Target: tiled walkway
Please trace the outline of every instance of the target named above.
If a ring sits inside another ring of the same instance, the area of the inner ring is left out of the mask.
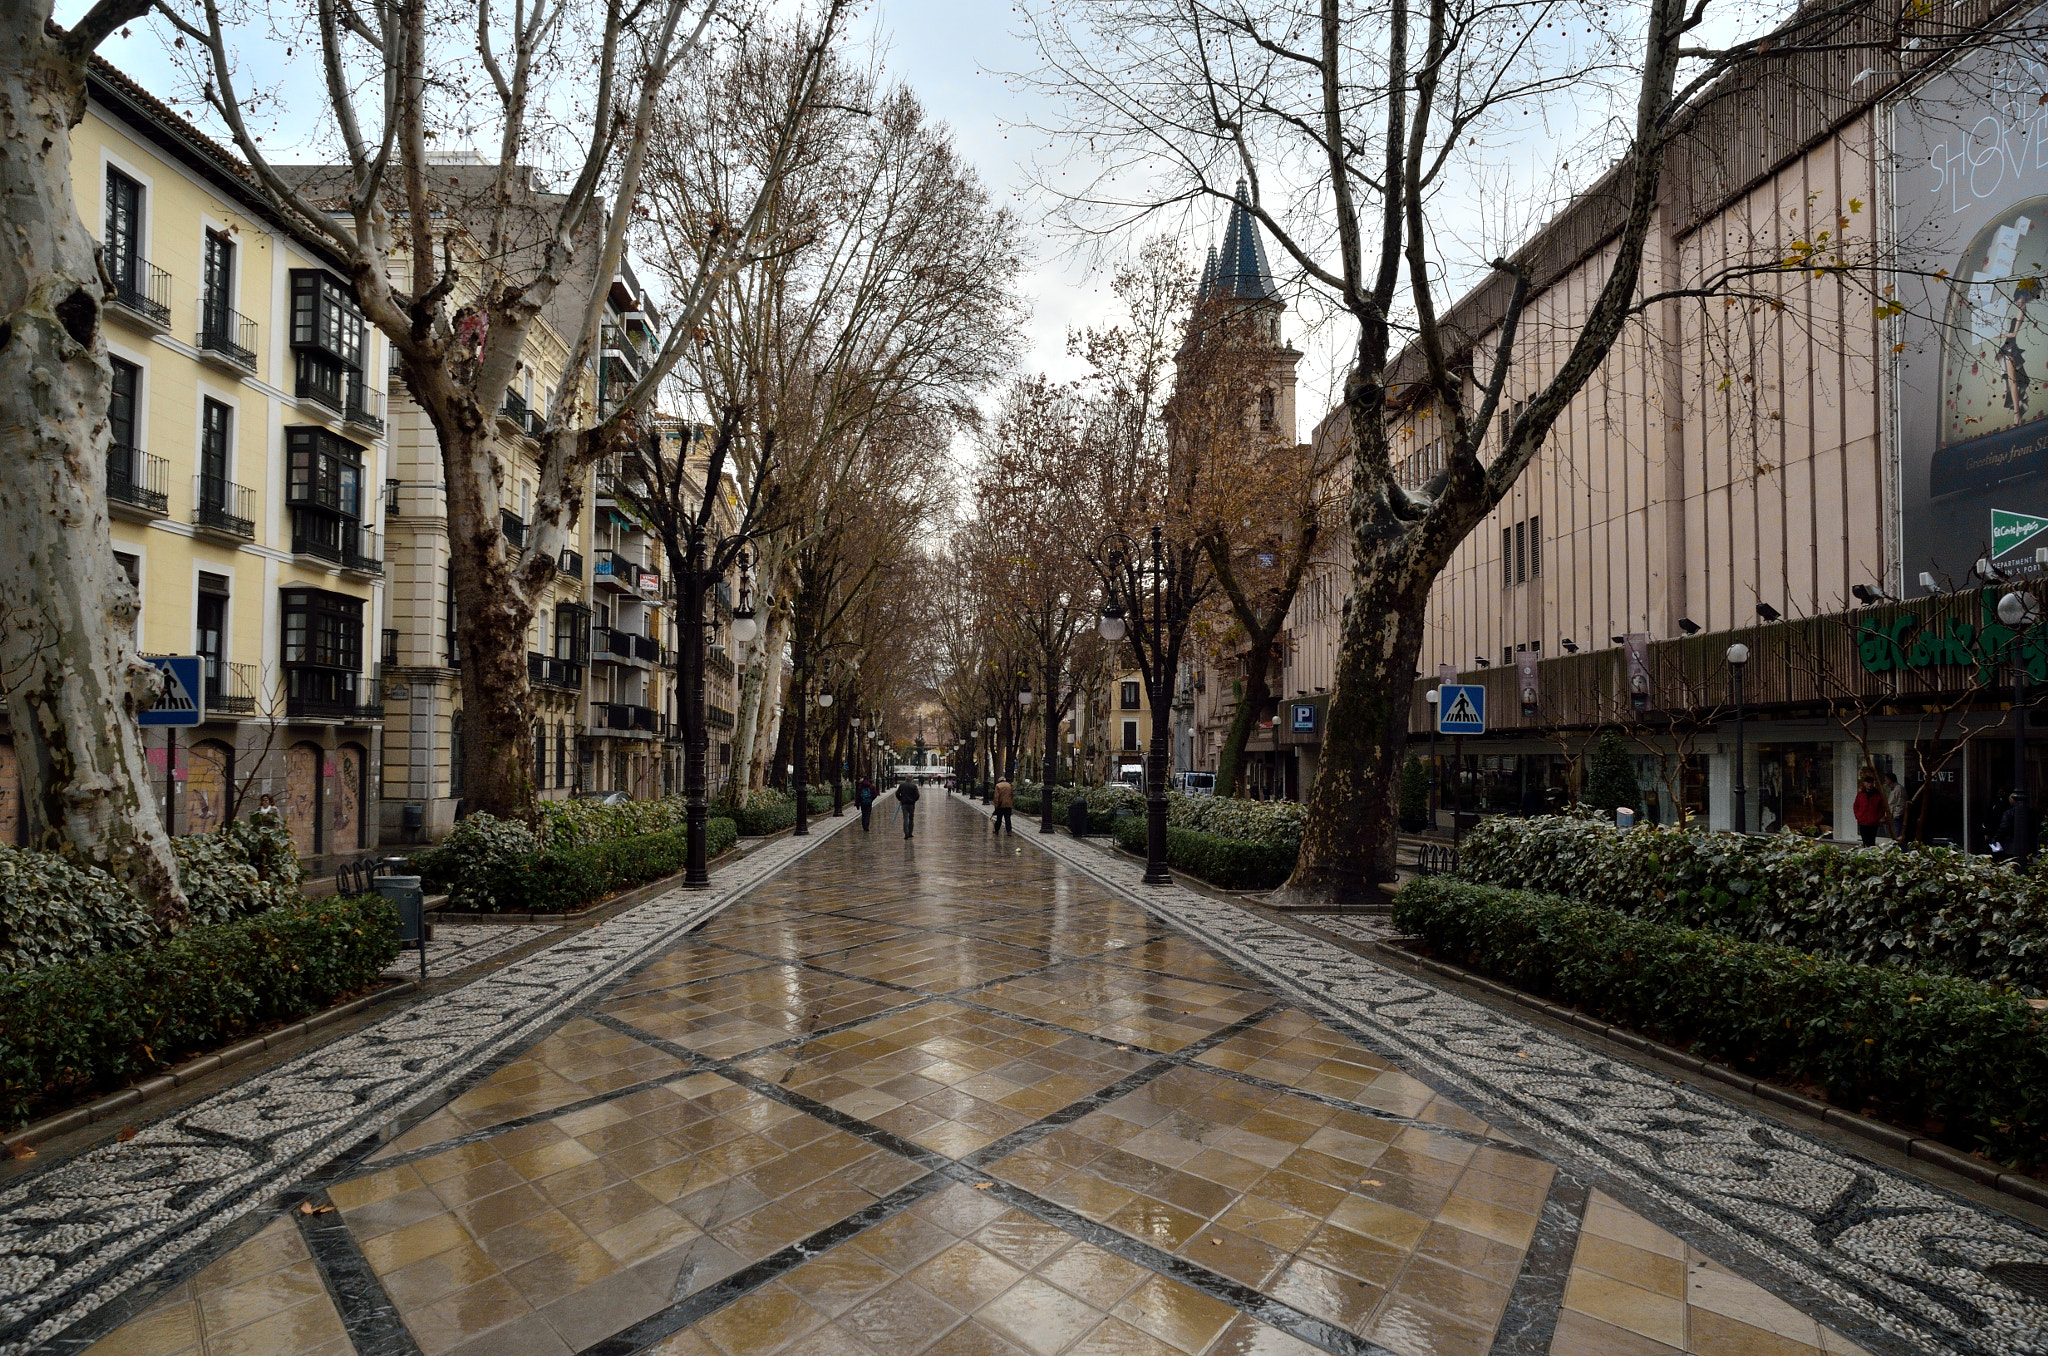
[[[670,1356],[1277,1355],[1318,1351],[1433,1356],[1812,1356],[1816,1353],[2042,1350],[2025,1306],[2008,1305],[1936,1347],[1788,1284],[1797,1307],[1758,1284],[1756,1261],[1652,1202],[1544,1152],[1475,1096],[1320,1014],[1246,948],[1235,961],[1144,909],[1072,840],[991,839],[979,814],[934,794],[914,839],[844,829],[685,936],[661,935],[611,986],[576,993],[484,1076],[433,1094],[286,1190],[243,1200],[238,1225],[139,1288],[104,1287],[101,1305],[49,1350],[161,1354],[666,1353]],[[2013,1266],[2040,1237],[1998,1220],[2020,1242],[1975,1263]],[[603,943],[569,938],[515,965]]]

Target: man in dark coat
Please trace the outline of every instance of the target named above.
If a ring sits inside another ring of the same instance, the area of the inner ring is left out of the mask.
[[[862,827],[864,832],[870,831],[872,811],[876,796],[876,789],[872,780],[865,776],[860,779],[855,792],[855,801],[860,813]]]
[[[909,839],[913,837],[915,807],[919,799],[920,794],[914,781],[906,779],[897,787],[896,794],[902,813],[905,839]]]

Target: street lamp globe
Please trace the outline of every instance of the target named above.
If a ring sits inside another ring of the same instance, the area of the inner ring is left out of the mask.
[[[820,691],[817,697],[818,705],[823,708],[828,708],[833,705],[834,698],[832,693],[828,691]]]
[[[1126,621],[1120,608],[1115,603],[1110,603],[1104,608],[1098,623],[1099,634],[1107,641],[1116,642],[1124,638],[1127,628]]]
[[[758,624],[751,611],[734,613],[731,623],[731,633],[735,641],[744,644],[752,641],[758,633]]]
[[[2011,592],[2003,596],[1997,605],[1997,615],[2002,622],[2011,627],[2029,626],[2038,620],[2039,610],[2036,601],[2029,595]]]
[[[1438,689],[1433,688],[1425,692],[1424,697],[1427,703],[1433,707],[1438,705],[1441,699],[1441,695]]]
[[[985,724],[991,731],[998,725],[998,717],[991,715],[985,718]]]
[[[1017,698],[1019,706],[1025,709],[1029,709],[1033,703],[1034,695],[1030,689],[1026,688],[1019,691]]]
[[[1745,644],[1738,642],[1729,646],[1726,652],[1726,659],[1730,665],[1739,667],[1747,663],[1750,657],[1749,647]]]
[[[860,730],[862,726],[862,719],[858,716],[850,717],[850,728],[856,732]]]

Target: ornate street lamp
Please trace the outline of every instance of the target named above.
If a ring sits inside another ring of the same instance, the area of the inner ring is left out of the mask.
[[[1746,833],[1746,808],[1744,718],[1742,677],[1750,655],[1749,646],[1737,641],[1726,649],[1726,658],[1731,670],[1735,715],[1736,742],[1733,778],[1733,828],[1736,833]]]
[[[2009,847],[2015,859],[2023,865],[2031,849],[2032,830],[2027,759],[2026,670],[2021,658],[2020,634],[2015,634],[2010,642],[2009,660],[2013,678],[2014,744],[2014,769],[2015,843]],[[1996,609],[2000,621],[2017,632],[2022,632],[2034,626],[2040,619],[2040,607],[2031,595],[2011,591],[2001,598]]]
[[[1166,654],[1169,635],[1176,650],[1193,604],[1183,566],[1167,555],[1162,528],[1156,524],[1149,531],[1149,562],[1127,536],[1115,532],[1098,544],[1095,556],[1107,596],[1098,624],[1099,635],[1112,644],[1124,640],[1133,624],[1140,628],[1139,657],[1147,679],[1152,728],[1146,759],[1147,822],[1147,863],[1143,883],[1163,886],[1173,883],[1167,859],[1168,714],[1173,703]]]
[[[983,786],[982,802],[986,805],[992,805],[993,786],[996,779],[995,768],[996,751],[995,744],[997,727],[1000,721],[996,715],[991,714],[983,720],[987,730],[985,741],[986,747],[986,755],[989,771]]]

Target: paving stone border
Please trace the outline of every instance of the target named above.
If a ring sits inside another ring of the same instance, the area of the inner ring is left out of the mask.
[[[1522,1129],[1561,1164],[1727,1262],[1732,1268],[1874,1350],[1979,1353],[2048,1353],[2048,1300],[2008,1283],[2009,1269],[2048,1269],[2048,1233],[1826,1144],[1706,1092],[1622,1062],[1316,937],[1178,885],[1144,887],[1140,867],[1068,838],[1029,835],[1043,849],[1265,980],[1495,1122]]]
[[[494,1058],[531,1040],[533,1034],[854,821],[825,819],[806,838],[781,838],[716,873],[709,891],[673,890],[590,926],[571,930],[559,941],[185,1107],[142,1128],[131,1140],[100,1145],[67,1160],[51,1162],[0,1186],[0,1356],[38,1349],[75,1350],[83,1344],[60,1336],[68,1327],[163,1273],[185,1274],[209,1259],[209,1244],[238,1224],[252,1206],[288,1188],[349,1145],[380,1134],[403,1110],[457,1084]]]

